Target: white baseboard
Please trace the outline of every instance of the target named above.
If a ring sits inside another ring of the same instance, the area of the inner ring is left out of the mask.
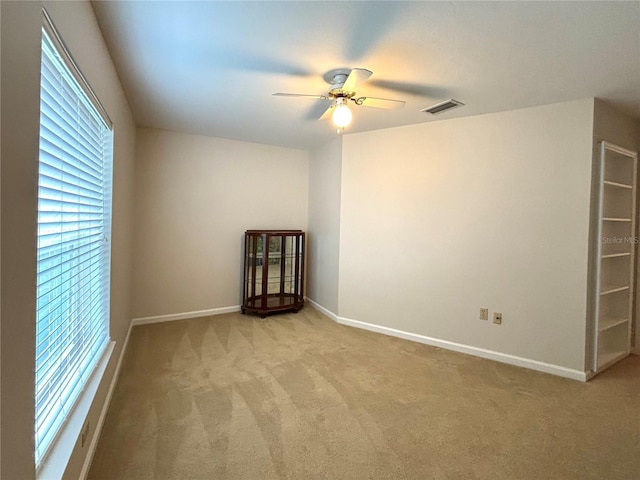
[[[305,297],[306,302],[307,302],[314,308],[322,313],[326,316],[339,323],[339,317],[335,314],[321,305],[311,299],[307,297]]]
[[[539,361],[458,343],[425,336],[356,320],[341,317],[309,299],[311,305],[338,323],[349,326],[404,339],[432,346],[512,365],[584,382],[589,378],[587,372],[572,369]]]
[[[131,323],[124,341],[122,349],[115,368],[114,374],[111,381],[97,424],[94,429],[93,434],[79,478],[81,480],[86,480],[98,443],[111,401],[120,372],[122,364],[127,348],[133,324]]]
[[[179,320],[199,317],[232,313],[240,311],[240,307],[238,304],[237,306],[233,306],[211,309],[171,314],[146,317],[135,318],[131,321],[133,326]]]

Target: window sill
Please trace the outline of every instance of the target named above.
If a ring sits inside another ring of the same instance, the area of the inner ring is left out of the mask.
[[[61,430],[59,435],[44,458],[39,467],[36,476],[36,480],[57,480],[62,478],[75,447],[79,440],[86,419],[114,349],[115,341],[110,341],[107,345],[103,354],[72,411]],[[89,446],[91,438],[96,433],[90,429],[90,434],[85,443],[85,447]]]

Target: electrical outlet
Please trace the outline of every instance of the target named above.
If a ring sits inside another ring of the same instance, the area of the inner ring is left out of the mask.
[[[487,308],[481,308],[480,311],[479,319],[482,320],[488,320],[489,309]]]
[[[502,322],[502,313],[498,312],[494,312],[493,319],[493,323],[496,324],[500,325]]]
[[[85,447],[84,446],[88,438],[89,434],[90,425],[88,419],[83,427],[81,435],[81,447]]]

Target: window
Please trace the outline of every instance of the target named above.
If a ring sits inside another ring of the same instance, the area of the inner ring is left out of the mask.
[[[40,463],[65,421],[109,342],[109,312],[111,189],[113,132],[107,116],[69,55],[44,11],[41,69],[40,130],[38,196],[35,427],[36,465]]]

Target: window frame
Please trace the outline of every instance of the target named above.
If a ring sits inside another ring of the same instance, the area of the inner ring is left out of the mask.
[[[102,278],[106,292],[104,298],[104,315],[100,320],[106,330],[106,338],[101,342],[99,351],[93,355],[87,355],[92,358],[90,367],[78,372],[82,383],[55,434],[42,450],[38,453],[39,443],[34,443],[34,453],[38,477],[48,478],[61,476],[81,431],[85,433],[89,427],[86,418],[101,380],[111,357],[115,344],[111,337],[110,306],[111,276],[110,272],[111,252],[111,228],[113,161],[113,150],[115,133],[113,125],[105,109],[76,64],[55,27],[47,11],[42,9],[43,20],[42,25],[41,56],[44,55],[45,34],[56,55],[56,59],[62,63],[84,96],[82,101],[89,103],[110,133],[108,149],[108,165],[102,176],[103,216],[102,227],[105,238],[97,258],[104,264]],[[35,440],[37,411],[34,411],[34,442]],[[34,385],[34,403],[36,400],[37,376]],[[41,162],[39,157],[39,178]],[[40,204],[40,194],[38,194],[38,204]],[[42,90],[42,71],[40,82]],[[52,474],[53,470],[60,474]]]

